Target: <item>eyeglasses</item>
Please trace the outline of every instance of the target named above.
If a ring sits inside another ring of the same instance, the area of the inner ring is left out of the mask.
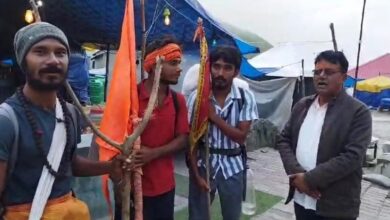
[[[312,73],[316,76],[319,76],[323,71],[324,75],[329,76],[331,76],[335,74],[340,72],[339,70],[325,69],[316,69],[312,71],[314,72]]]

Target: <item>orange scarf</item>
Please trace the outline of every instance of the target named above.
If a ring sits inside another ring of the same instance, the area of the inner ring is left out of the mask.
[[[163,47],[154,51],[146,56],[144,63],[144,68],[146,72],[150,73],[155,65],[156,63],[156,58],[159,56],[163,56],[165,61],[171,61],[175,59],[181,58],[182,54],[181,47],[180,49],[179,45],[172,43],[170,43]]]

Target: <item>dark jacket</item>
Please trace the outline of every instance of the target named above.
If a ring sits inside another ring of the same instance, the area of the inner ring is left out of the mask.
[[[329,103],[321,133],[317,156],[317,165],[313,170],[306,172],[300,165],[295,156],[300,128],[305,118],[309,108],[315,99],[316,95],[305,97],[296,104],[293,109],[290,118],[281,134],[277,144],[287,175],[303,172],[305,172],[305,179],[311,189],[318,189],[321,193],[321,198],[317,201],[316,212],[320,216],[343,218],[356,218],[359,213],[362,172],[362,165],[366,153],[366,149],[370,142],[372,130],[372,121],[370,112],[366,106],[342,91],[339,95],[333,98]],[[290,185],[290,191],[287,199],[286,204],[293,198],[295,188]]]

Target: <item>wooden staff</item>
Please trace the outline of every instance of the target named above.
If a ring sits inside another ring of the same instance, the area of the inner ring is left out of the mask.
[[[332,23],[331,22],[330,27],[332,37],[333,47],[334,47],[334,51],[338,51],[338,49],[335,35],[334,24]]]
[[[134,145],[133,144],[141,134],[146,127],[147,124],[151,117],[154,107],[156,103],[159,84],[162,67],[163,58],[159,57],[157,59],[155,71],[155,76],[150,97],[143,119],[140,123],[135,129],[133,133],[128,137],[123,145],[123,155],[130,155],[131,151],[130,147]],[[124,178],[125,184],[122,191],[122,218],[125,220],[130,220],[130,209],[129,211],[130,203],[130,198],[131,186],[130,181],[131,177],[130,173],[125,173]],[[135,175],[137,175],[137,171]],[[141,191],[142,193],[142,188]]]
[[[361,20],[360,31],[359,41],[358,45],[357,60],[355,71],[355,80],[353,93],[353,97],[355,97],[356,93],[356,88],[358,76],[359,66],[360,54],[361,48],[361,44],[363,32],[364,17],[365,13],[366,0],[364,0],[363,5]]]
[[[156,60],[155,75],[150,98],[147,106],[143,120],[136,126],[132,134],[126,138],[126,140],[124,143],[120,144],[114,141],[102,133],[97,128],[86,114],[83,109],[72,89],[68,82],[69,81],[65,81],[65,86],[66,90],[71,96],[72,100],[77,108],[81,113],[83,117],[86,121],[88,125],[92,127],[93,132],[104,141],[113,146],[122,152],[125,156],[129,157],[132,152],[132,147],[138,139],[138,148],[140,145],[140,136],[147,124],[151,117],[154,107],[156,103],[158,90],[162,67],[163,57],[158,57]],[[131,174],[127,172],[123,175],[124,181],[124,186],[122,192],[122,218],[125,220],[130,220],[130,203],[131,181]],[[142,171],[139,167],[134,174],[136,182],[135,195],[136,211],[135,215],[137,220],[142,220],[142,185],[140,184]],[[30,3],[33,9],[34,17],[37,22],[41,21],[39,14],[38,8],[34,0],[30,0]],[[139,120],[137,119],[133,118],[133,120]]]

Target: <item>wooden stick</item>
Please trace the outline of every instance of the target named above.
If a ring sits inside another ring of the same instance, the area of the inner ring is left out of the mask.
[[[205,134],[205,159],[206,173],[206,177],[205,177],[207,185],[211,188],[210,181],[210,169],[209,156],[210,158],[209,147],[210,147],[208,135],[209,130],[208,125]],[[208,220],[211,220],[211,205],[210,192],[208,192],[206,193],[207,197],[207,204]]]
[[[331,31],[332,39],[334,50],[334,51],[338,51],[337,43],[335,35],[334,24],[332,23],[331,22],[330,27]]]
[[[38,7],[34,0],[29,0],[29,2],[32,8],[34,16],[36,22],[41,22],[41,18],[39,12]]]
[[[364,17],[365,13],[366,0],[364,0],[363,5],[361,20],[360,31],[358,47],[357,58],[355,73],[355,80],[353,93],[353,97],[355,97],[356,93],[356,88],[358,76],[359,66],[360,54],[361,48],[361,44],[363,32]]]
[[[83,109],[78,99],[72,89],[67,80],[64,84],[67,92],[71,97],[74,105],[75,105],[80,112],[87,123],[92,129],[94,133],[104,141],[121,151],[122,151],[121,144],[118,143],[112,140],[101,132],[101,131],[97,129],[97,128],[91,120],[86,114]]]
[[[128,137],[123,145],[123,153],[125,156],[129,156],[131,152],[131,147],[146,127],[147,124],[151,117],[157,98],[159,84],[160,80],[162,65],[163,58],[159,57],[157,59],[155,71],[155,76],[150,97],[143,119],[130,136]],[[122,216],[123,220],[130,220],[130,203],[131,181],[131,174],[127,172],[124,175],[125,184],[122,191]]]

